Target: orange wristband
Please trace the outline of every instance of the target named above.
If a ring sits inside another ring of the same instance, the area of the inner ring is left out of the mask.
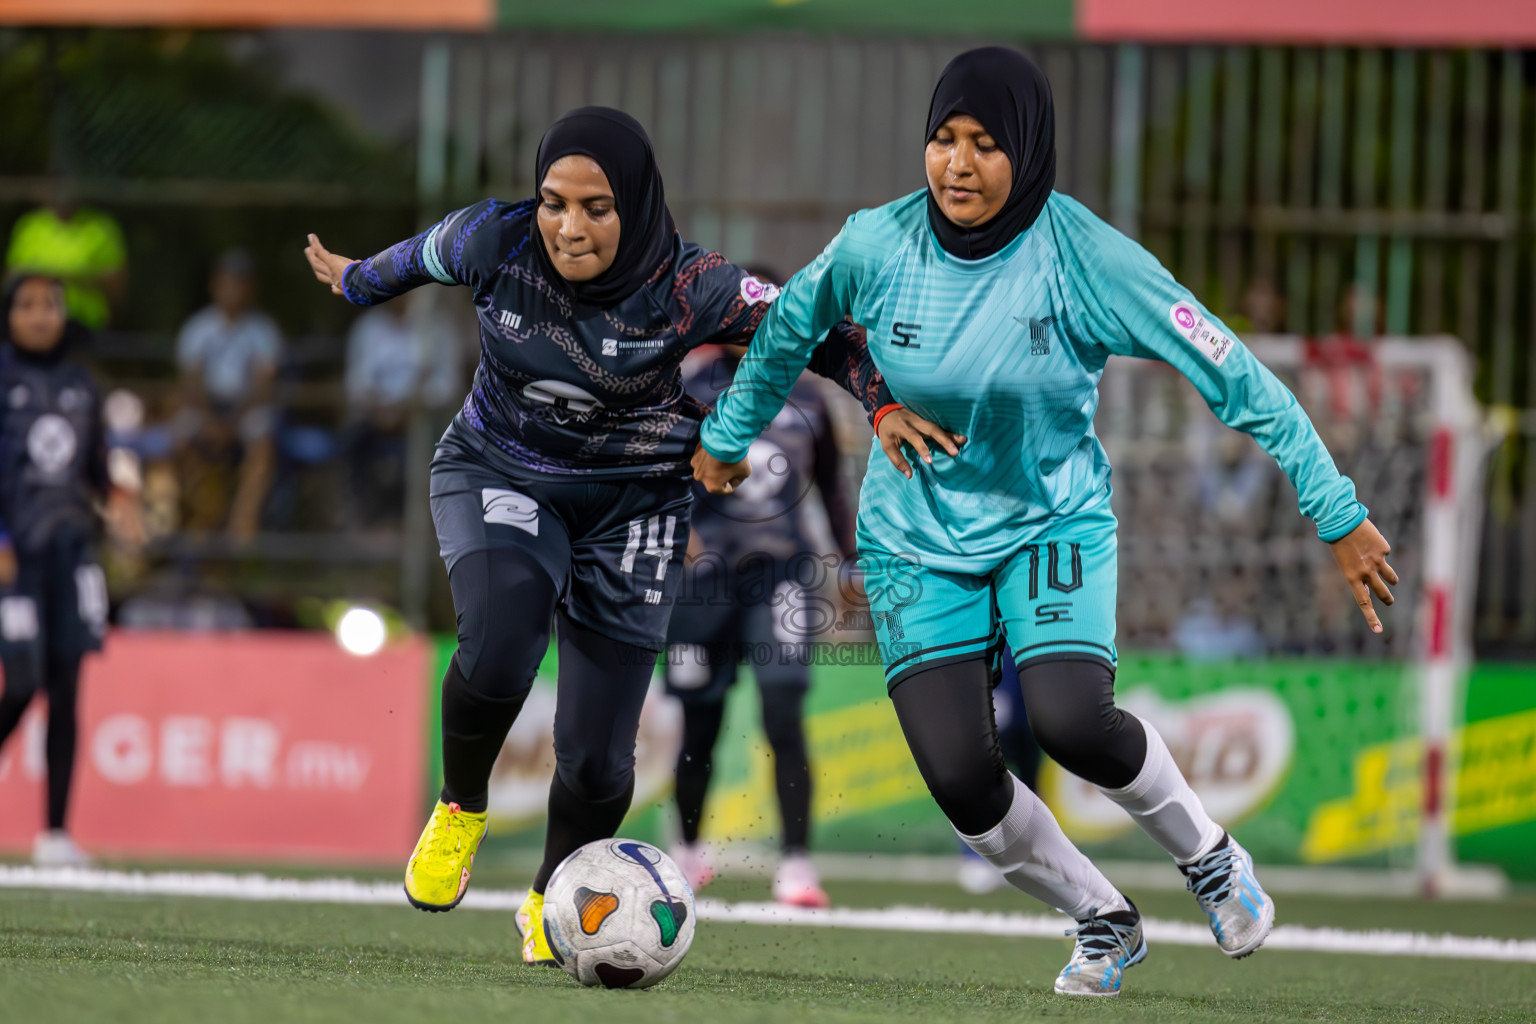
[[[899,403],[892,403],[878,409],[875,413],[872,419],[872,428],[878,437],[878,429],[882,419],[889,413],[904,407]]]

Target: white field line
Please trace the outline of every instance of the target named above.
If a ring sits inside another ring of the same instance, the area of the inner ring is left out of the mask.
[[[0,866],[0,888],[63,890],[146,896],[190,896],[254,901],[406,906],[399,882],[362,882],[350,879],[286,879],[253,874],[155,872],[149,873],[94,869]],[[995,913],[898,906],[876,909],[834,908],[824,910],[792,908],[769,903],[730,903],[704,898],[697,903],[700,920],[767,925],[811,926],[908,932],[1063,938],[1066,918],[1041,914]],[[1269,937],[1265,948],[1337,953],[1536,963],[1536,940],[1512,940],[1378,930],[1364,932],[1280,924]],[[1147,918],[1144,923],[1147,939],[1153,943],[1202,947],[1214,945],[1208,929],[1201,925]],[[462,905],[466,909],[516,911],[525,896],[519,891],[471,889]]]

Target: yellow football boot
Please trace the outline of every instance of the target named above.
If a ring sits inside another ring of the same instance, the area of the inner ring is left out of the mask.
[[[516,915],[516,925],[522,938],[522,956],[525,963],[552,965],[558,964],[550,949],[542,924],[544,895],[530,890]]]
[[[474,855],[487,830],[487,814],[466,812],[456,803],[445,803],[439,800],[416,846],[405,873],[405,892],[410,904],[424,911],[439,912],[451,910],[459,904],[467,889]]]

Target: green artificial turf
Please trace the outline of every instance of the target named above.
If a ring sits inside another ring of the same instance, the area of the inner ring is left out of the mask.
[[[0,1020],[42,1024],[55,1021],[278,1022],[294,1021],[441,1022],[686,1022],[732,1024],[774,1020],[1011,1022],[1063,1017],[1097,1021],[1530,1021],[1536,1018],[1536,965],[1271,951],[1234,964],[1215,950],[1154,945],[1147,962],[1127,973],[1126,994],[1119,1000],[1067,1000],[1051,993],[1051,982],[1068,955],[1067,941],[701,923],[689,958],[669,980],[644,993],[583,990],[557,970],[520,964],[510,913],[470,910],[434,916],[398,907],[275,904],[186,898],[139,898],[18,890],[0,892]],[[1503,906],[1284,897],[1278,905],[1285,923],[1536,938],[1536,901],[1527,894]],[[839,904],[861,906],[930,905],[1036,911],[1012,892],[977,898],[943,887],[846,882],[828,887]],[[1151,892],[1140,900],[1149,916],[1199,919],[1187,896]],[[729,899],[762,899],[764,884],[728,880],[708,892]]]

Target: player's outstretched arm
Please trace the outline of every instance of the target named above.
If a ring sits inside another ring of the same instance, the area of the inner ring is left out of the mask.
[[[477,288],[492,276],[504,261],[503,243],[509,220],[515,232],[530,207],[526,204],[514,204],[488,199],[452,213],[423,232],[360,261],[330,252],[313,233],[309,235],[305,255],[318,281],[356,305],[371,306],[426,284],[462,285]]]
[[[1392,605],[1395,599],[1388,586],[1399,583],[1399,577],[1386,560],[1392,548],[1376,527],[1367,519],[1342,538],[1331,542],[1330,548],[1354,595],[1356,601],[1373,632],[1379,633],[1383,630],[1371,598],[1372,593],[1386,605]]]
[[[952,433],[900,406],[892,406],[876,419],[876,432],[882,449],[895,468],[910,480],[913,474],[910,466],[903,449],[910,446],[925,463],[933,462],[929,441],[952,456],[958,455],[959,447],[967,441],[964,436]],[[701,444],[696,450],[692,460],[693,477],[711,494],[729,494],[751,475],[751,468],[746,457],[730,462],[716,458]]]
[[[857,246],[847,242],[857,214],[815,261],[794,275],[768,307],[730,384],[722,393],[713,413],[701,424],[700,447],[723,464],[733,465],[743,460],[752,441],[761,434],[781,408],[816,347],[836,325],[852,313],[863,259]]]

